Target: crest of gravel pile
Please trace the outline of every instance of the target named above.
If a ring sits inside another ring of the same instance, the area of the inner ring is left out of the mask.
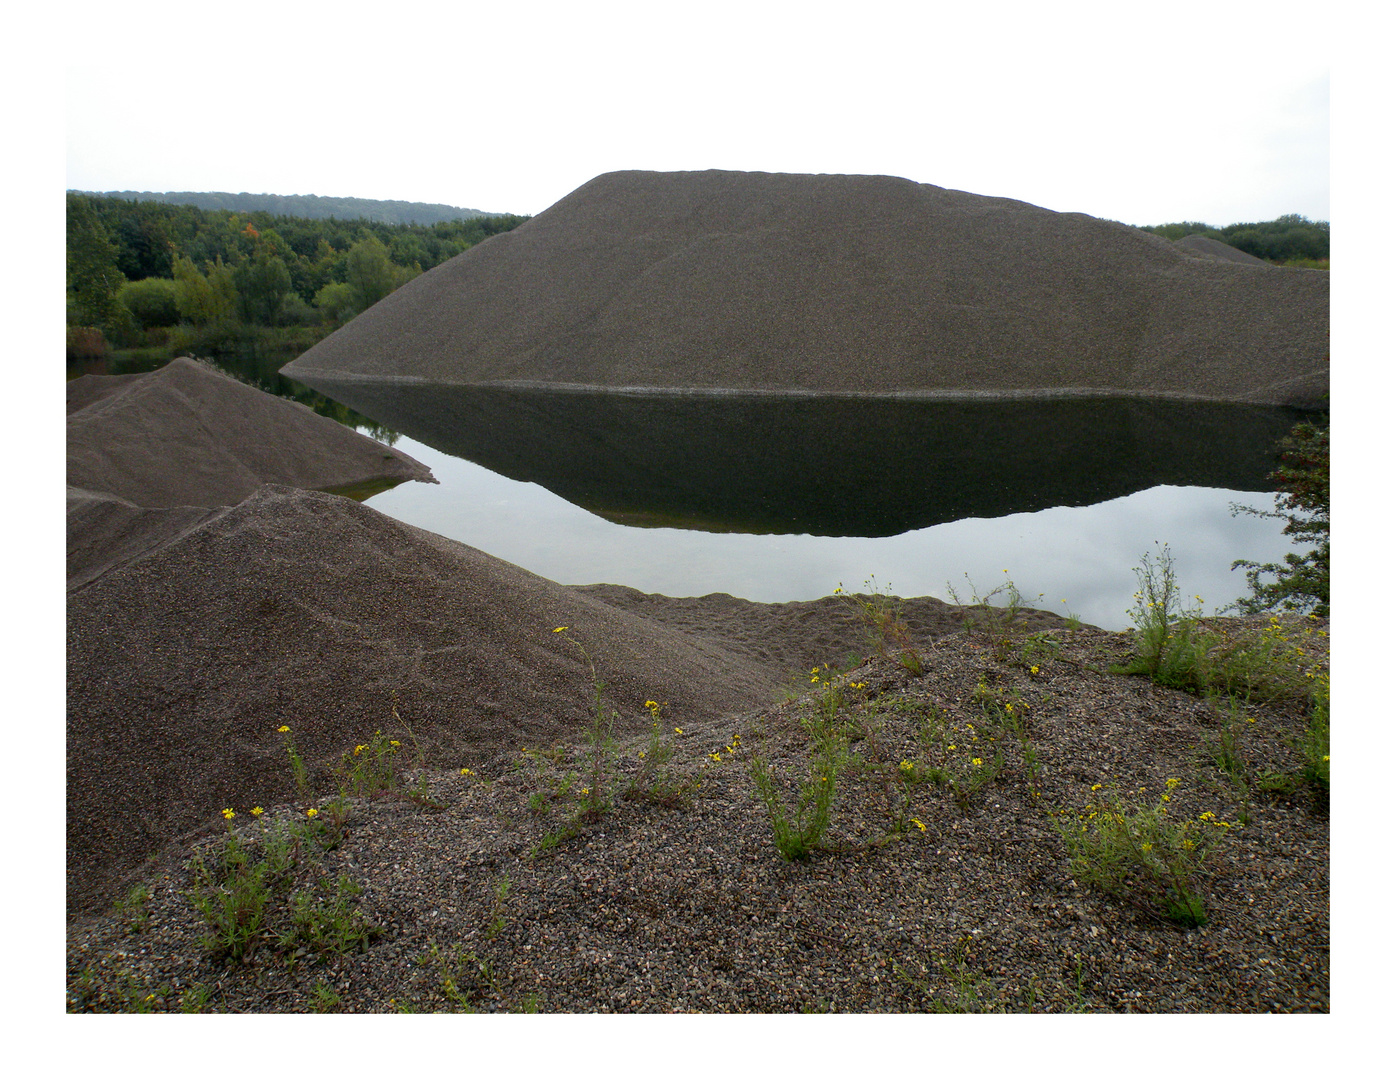
[[[297,403],[270,395],[189,358],[180,358],[149,374],[82,377],[67,384],[67,573],[69,590],[79,589],[115,567],[159,548],[224,508],[246,499],[264,482],[331,491],[371,493],[407,480],[436,483],[429,469],[407,455],[360,434]]]
[[[510,233],[498,235],[417,278],[309,350],[284,370],[300,381],[350,400],[354,383],[390,381],[627,389],[943,395],[1126,394],[1304,406],[1319,403],[1328,389],[1328,274],[1199,258],[1162,238],[1119,223],[882,176],[630,171],[602,174]]]

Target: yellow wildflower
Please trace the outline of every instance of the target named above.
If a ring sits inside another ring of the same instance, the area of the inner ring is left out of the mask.
[[[288,733],[290,730],[289,726],[284,724],[277,728],[278,733]]]
[[[222,816],[228,820],[232,820],[235,816],[235,812],[230,808],[225,808],[222,812]]]
[[[260,817],[264,812],[263,808],[259,806],[254,806],[250,812],[254,817]]]

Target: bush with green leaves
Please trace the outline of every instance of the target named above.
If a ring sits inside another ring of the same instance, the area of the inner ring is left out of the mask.
[[[175,326],[179,321],[178,288],[174,280],[161,278],[146,278],[124,283],[117,292],[117,297],[143,329]]]

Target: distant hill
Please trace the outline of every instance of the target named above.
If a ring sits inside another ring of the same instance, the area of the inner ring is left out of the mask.
[[[179,205],[190,205],[207,210],[226,210],[245,213],[261,211],[273,214],[313,219],[365,220],[387,224],[414,224],[425,225],[485,216],[488,212],[468,208],[394,200],[377,200],[349,197],[326,197],[314,195],[286,195],[216,192],[163,192],[112,191],[108,192],[81,192],[128,200],[158,202]]]

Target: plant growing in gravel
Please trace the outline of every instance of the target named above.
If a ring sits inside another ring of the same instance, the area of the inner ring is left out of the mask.
[[[511,891],[512,881],[506,873],[494,886],[494,898],[491,911],[491,920],[484,932],[485,938],[492,941],[499,936],[509,921],[506,915],[506,902]]]
[[[305,764],[297,748],[291,729],[288,725],[283,724],[277,728],[277,732],[282,735],[283,744],[289,759],[296,788],[299,795],[303,798],[309,794],[309,786]]]
[[[209,856],[197,853],[189,865],[195,882],[188,897],[207,925],[204,946],[215,957],[245,962],[262,941],[274,941],[284,950],[310,948],[321,954],[349,952],[365,944],[372,932],[362,915],[348,906],[358,887],[343,876],[337,881],[333,895],[325,896],[322,882],[288,897],[295,871],[311,856],[317,865],[320,852],[328,849],[325,842],[326,827],[317,808],[310,808],[306,821],[293,827],[283,823],[261,828],[256,845],[238,834],[232,823],[237,815],[231,808],[223,811],[228,830]],[[288,910],[279,933],[273,925],[280,899]]]
[[[335,1011],[341,1003],[339,995],[323,980],[318,980],[312,992],[311,1010],[316,1013],[327,1013]]]
[[[124,917],[131,932],[136,933],[143,931],[148,925],[150,917],[149,904],[151,893],[149,886],[142,883],[132,887],[123,899],[115,905],[117,912]]]
[[[911,636],[910,629],[903,616],[901,600],[891,593],[890,582],[885,592],[878,586],[874,576],[864,582],[869,593],[862,595],[845,594],[841,581],[833,595],[844,597],[852,604],[857,616],[867,630],[869,642],[877,655],[885,659],[891,654],[913,675],[920,676],[923,670],[923,662]]]
[[[822,839],[830,824],[836,795],[838,774],[847,759],[847,747],[837,731],[834,721],[826,716],[822,710],[805,718],[803,724],[810,739],[808,778],[800,782],[793,804],[789,805],[774,774],[774,768],[763,755],[752,756],[749,769],[758,797],[765,807],[772,827],[777,848],[784,859],[792,861],[806,858],[822,846]]]
[[[1135,625],[1134,640],[1135,659],[1121,671],[1128,674],[1144,674],[1163,685],[1193,689],[1198,688],[1197,672],[1207,649],[1198,639],[1197,622],[1202,614],[1200,598],[1194,598],[1198,605],[1190,608],[1183,605],[1173,558],[1168,545],[1164,544],[1156,558],[1146,551],[1135,569],[1139,587],[1134,596],[1135,603],[1128,613]]]
[[[651,732],[645,749],[638,752],[639,767],[631,777],[623,793],[625,799],[648,801],[656,805],[675,806],[684,804],[697,785],[696,779],[676,777],[668,768],[675,751],[671,736],[665,736],[661,729],[663,704],[648,699],[644,706],[651,714]],[[674,728],[674,736],[683,736],[682,728]],[[740,743],[739,736],[734,735],[734,741]]]
[[[331,888],[323,878],[317,879],[310,888],[297,891],[290,898],[288,922],[278,941],[283,950],[293,950],[292,959],[307,952],[313,952],[321,956],[337,955],[341,956],[366,951],[373,935],[373,927],[362,913],[352,906],[352,901],[364,891],[346,875],[340,875]]]
[[[1309,698],[1322,669],[1314,657],[1321,651],[1326,632],[1316,625],[1316,616],[1288,624],[1273,614],[1265,628],[1211,629],[1201,624],[1201,597],[1193,597],[1197,605],[1187,608],[1181,601],[1172,557],[1166,544],[1155,560],[1146,551],[1136,572],[1140,586],[1130,613],[1136,626],[1134,656],[1130,663],[1114,669],[1118,673],[1147,675],[1157,683],[1198,693],[1218,692],[1247,701]]]
[[[242,961],[254,947],[264,928],[272,897],[269,867],[265,860],[256,858],[241,841],[231,824],[235,813],[229,808],[222,813],[228,823],[228,831],[215,855],[215,863],[211,868],[200,854],[191,863],[196,883],[189,897],[208,925],[204,946],[216,957],[227,956],[235,961]]]
[[[479,1007],[491,999],[504,1005],[507,1012],[534,1013],[539,1009],[537,994],[527,994],[515,1002],[506,999],[500,977],[492,960],[460,945],[446,952],[432,941],[426,961],[436,967],[439,991],[452,1008],[471,1013],[479,1012]]]
[[[378,729],[367,743],[358,744],[343,753],[340,763],[341,792],[358,796],[372,796],[397,789],[399,785],[397,757],[401,747],[401,741],[387,737]]]
[[[1188,928],[1204,925],[1208,918],[1194,881],[1207,855],[1232,826],[1208,810],[1193,819],[1171,814],[1169,804],[1181,780],[1170,777],[1154,806],[1143,806],[1106,794],[1102,784],[1093,785],[1091,801],[1075,814],[1058,810],[1054,821],[1066,845],[1073,875],[1079,880]]]
[[[589,651],[575,638],[567,634],[568,626],[554,628],[554,634],[560,634],[580,652],[590,671],[592,687],[592,717],[586,736],[589,749],[589,782],[582,790],[582,801],[579,811],[579,821],[594,821],[603,816],[611,807],[611,773],[616,751],[613,734],[614,722],[620,715],[605,705],[603,698],[605,683],[601,680]]]
[[[989,645],[996,659],[1003,663],[1009,658],[1015,638],[1019,632],[1018,620],[1023,608],[1024,596],[1010,577],[982,596],[966,572],[965,577],[970,593],[969,603],[963,601],[953,586],[947,582],[947,594],[955,605],[965,607],[965,630],[972,636],[982,636]],[[1003,599],[1001,604],[993,603],[997,599]]]
[[[948,956],[932,955],[932,959],[950,989],[950,997],[935,994],[929,979],[913,977],[900,962],[893,965],[894,974],[902,981],[916,989],[926,997],[926,1012],[958,1014],[1001,1013],[1009,1011],[992,979],[971,967],[970,956],[976,943],[972,935],[962,934]]]

